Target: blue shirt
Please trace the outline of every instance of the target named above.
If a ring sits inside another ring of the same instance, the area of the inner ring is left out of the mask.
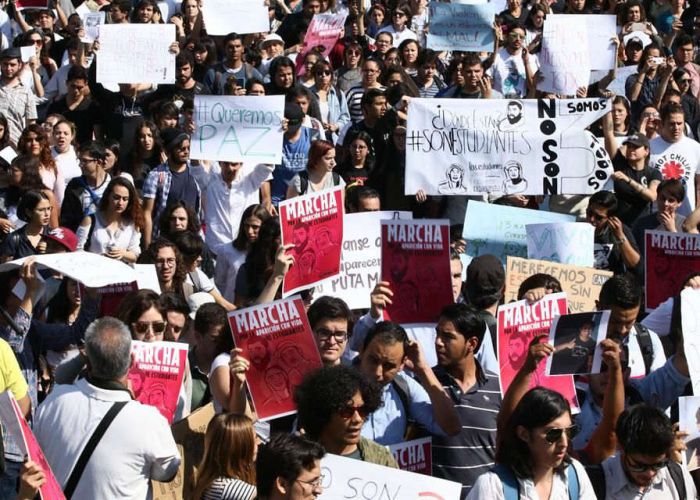
[[[298,173],[306,169],[308,161],[308,153],[310,148],[312,131],[309,128],[301,127],[301,134],[299,138],[296,142],[291,142],[285,137],[283,143],[282,164],[275,167],[271,184],[271,196],[273,204],[277,205],[286,198],[287,189],[293,177]]]

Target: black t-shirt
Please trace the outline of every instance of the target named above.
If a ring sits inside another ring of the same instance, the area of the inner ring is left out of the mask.
[[[59,114],[75,124],[77,129],[76,140],[78,145],[91,140],[93,136],[94,125],[100,122],[100,118],[99,107],[90,97],[86,97],[73,111],[69,108],[65,98],[54,102],[48,107],[48,114]]]
[[[617,275],[624,275],[629,271],[633,272],[642,267],[641,262],[634,268],[629,268],[625,265],[619,243],[615,243],[616,237],[608,225],[600,233],[596,232],[594,242],[594,268],[611,271]],[[623,225],[623,233],[634,249],[639,252],[635,239],[630,229],[625,225]]]
[[[615,180],[614,185],[615,192],[618,199],[618,209],[617,216],[625,225],[632,226],[636,220],[642,216],[650,214],[651,208],[651,202],[645,199],[638,193],[627,182]],[[651,167],[647,164],[643,170],[635,170],[630,166],[625,158],[619,150],[613,159],[613,166],[615,171],[620,171],[629,177],[634,181],[646,187],[654,180],[663,181],[660,171]]]
[[[366,167],[360,168],[355,168],[351,167],[343,170],[341,176],[348,186],[354,183],[366,184],[369,177],[369,171]]]
[[[189,166],[183,172],[177,173],[171,171],[172,178],[168,195],[167,203],[170,204],[179,201],[183,201],[187,206],[194,207],[199,207],[199,197],[196,180],[190,173]]]

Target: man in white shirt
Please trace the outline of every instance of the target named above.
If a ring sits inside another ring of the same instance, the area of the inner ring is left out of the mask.
[[[540,66],[536,55],[528,54],[524,46],[526,32],[524,26],[516,24],[510,27],[503,47],[495,55],[494,62],[488,73],[493,77],[493,89],[501,93],[507,98],[521,98],[526,97],[528,90],[534,83],[534,76]]]
[[[156,408],[133,401],[128,386],[127,376],[131,362],[131,336],[128,328],[120,320],[107,317],[95,321],[88,328],[85,336],[88,376],[71,385],[58,385],[37,410],[34,432],[61,487],[65,489],[78,460],[97,427],[110,409],[120,403],[124,405],[111,422],[89,457],[75,487],[73,498],[107,499],[122,498],[152,498],[150,479],[168,483],[175,477],[180,463],[180,456],[167,421]]]
[[[700,171],[697,167],[700,163],[700,144],[685,135],[685,118],[683,109],[679,104],[669,103],[661,109],[661,124],[658,136],[650,141],[650,164],[661,172],[664,179],[676,178],[681,180],[686,188],[686,197],[677,212],[681,215],[687,217],[697,206]]]

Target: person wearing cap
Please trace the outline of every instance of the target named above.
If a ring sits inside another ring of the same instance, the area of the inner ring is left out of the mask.
[[[603,118],[603,130],[606,150],[612,160],[614,171],[613,175],[614,183],[614,188],[618,198],[618,211],[617,215],[624,224],[631,226],[639,218],[650,213],[652,204],[656,199],[656,188],[662,179],[660,172],[649,165],[650,146],[648,138],[643,133],[635,133],[628,136],[620,148],[614,129],[611,113],[606,114]]]
[[[20,48],[15,47],[3,50],[0,54],[0,114],[7,119],[10,137],[13,143],[17,143],[23,129],[28,125],[35,122],[37,118],[37,113],[34,94],[21,81],[22,66]]]
[[[261,48],[267,56],[262,61],[259,70],[264,77],[266,83],[270,81],[268,76],[271,62],[278,57],[284,55],[284,49],[285,45],[283,39],[278,34],[272,33],[265,37],[261,44]]]
[[[223,41],[224,49],[224,58],[208,70],[205,76],[204,83],[211,90],[212,94],[220,95],[224,95],[228,79],[232,77],[236,80],[237,86],[241,88],[245,88],[247,81],[253,79],[263,80],[263,77],[259,71],[250,64],[244,61],[244,53],[245,49],[242,35],[235,33],[230,33],[225,36]]]
[[[179,129],[169,127],[161,132],[164,149],[167,155],[167,162],[153,169],[146,178],[143,186],[144,244],[146,248],[156,236],[160,217],[168,204],[177,201],[182,201],[199,213],[201,209],[201,190],[195,178],[191,173],[189,161],[190,139],[189,135]]]
[[[633,36],[625,40],[624,44],[625,66],[638,65],[641,61],[642,54],[645,47],[644,41],[639,36]],[[651,43],[650,40],[646,44]]]

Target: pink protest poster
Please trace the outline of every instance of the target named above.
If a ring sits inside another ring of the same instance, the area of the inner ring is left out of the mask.
[[[138,289],[137,282],[130,283],[123,283],[108,285],[97,290],[101,298],[99,316],[114,316],[119,306],[127,294]]]
[[[40,487],[40,494],[42,499],[47,500],[65,500],[65,496],[52,471],[36,439],[23,416],[20,408],[12,393],[8,390],[0,394],[0,417],[7,433],[12,435],[16,443],[22,448],[22,452],[32,461],[36,463],[44,472],[46,479],[45,483]]]
[[[48,0],[15,0],[15,4],[18,9],[46,9],[48,5]]]
[[[279,205],[279,210],[283,245],[290,244],[295,246],[288,251],[294,258],[294,263],[283,280],[283,297],[287,297],[295,292],[312,287],[324,280],[339,274],[343,234],[343,205],[342,186],[333,189],[298,197],[283,201]]]
[[[346,14],[339,14],[326,13],[322,14],[315,14],[310,23],[304,39],[302,52],[305,53],[314,49],[322,53],[324,57],[328,56],[338,40],[344,27]],[[303,56],[299,58],[303,60]]]
[[[316,343],[307,318],[302,300],[298,296],[266,304],[229,312],[229,321],[236,347],[242,349],[242,355],[251,362],[247,375],[247,383],[259,420],[267,420],[296,412],[296,408],[293,399],[293,391],[307,373],[322,366]]]
[[[417,323],[436,322],[442,309],[454,301],[451,283],[450,269],[449,224],[446,220],[382,220],[381,280],[389,282],[394,295],[393,304],[387,306],[385,313],[392,321],[402,323]]]
[[[432,476],[432,439],[427,437],[390,445],[389,448],[401,470]]]
[[[675,233],[660,231],[645,231],[645,280],[646,300],[645,307],[647,311],[653,310],[664,301],[680,292],[683,283],[692,272],[700,272],[700,234]]]
[[[498,356],[500,368],[501,393],[505,394],[520,368],[524,365],[530,343],[533,339],[539,336],[548,336],[554,319],[567,313],[567,301],[565,293],[549,294],[540,300],[533,303],[523,300],[499,306],[498,311]],[[541,386],[554,390],[562,394],[568,401],[572,409],[578,408],[574,383],[572,376],[545,376],[546,363],[541,361],[531,379],[530,388]]]
[[[136,400],[142,403],[156,407],[167,420],[172,424],[177,406],[178,398],[186,367],[188,344],[162,341],[156,342],[148,342],[132,341],[132,350],[134,357],[134,362],[129,371],[128,378]]]

